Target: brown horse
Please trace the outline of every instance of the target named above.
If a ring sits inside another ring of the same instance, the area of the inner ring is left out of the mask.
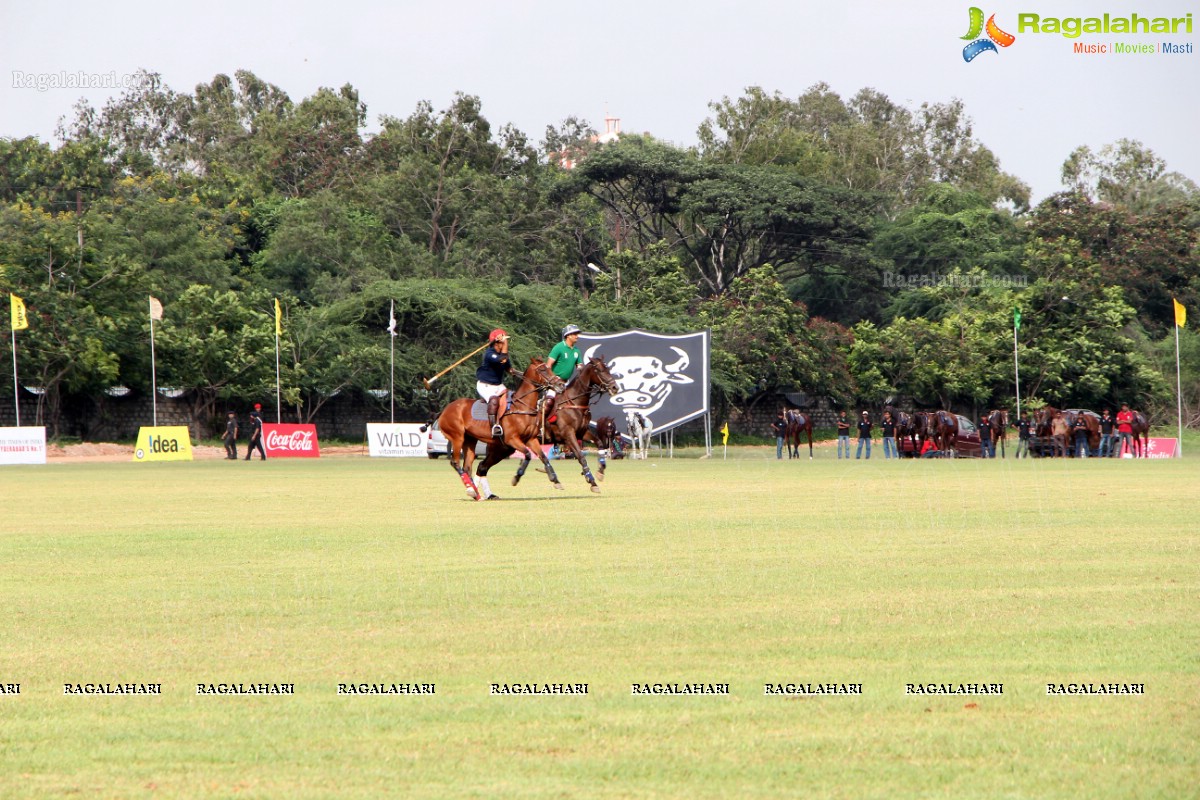
[[[958,420],[954,414],[944,410],[927,414],[927,419],[930,426],[929,435],[934,439],[935,443],[944,456],[955,458],[958,433]]]
[[[564,445],[581,465],[583,475],[590,485],[593,492],[599,493],[599,488],[589,468],[580,442],[589,431],[592,398],[601,393],[615,394],[618,390],[618,386],[601,355],[589,358],[554,401],[551,419],[546,422],[546,442]],[[519,470],[514,485],[524,471],[524,463]],[[527,453],[526,462],[530,459]]]
[[[545,465],[547,474],[555,488],[563,488],[543,450],[538,437],[540,428],[537,411],[539,392],[550,388],[561,390],[565,385],[540,358],[534,358],[524,373],[520,385],[511,395],[511,408],[499,419],[505,435],[500,439],[494,438],[484,410],[473,414],[473,406],[478,404],[486,409],[486,404],[471,398],[458,399],[448,404],[439,417],[439,428],[450,443],[450,463],[460,476],[469,496],[476,500],[493,498],[486,481],[487,469],[501,459],[495,454],[507,449],[508,454],[517,449],[525,453],[522,472],[535,451]],[[477,471],[484,489],[482,496],[471,477],[470,469],[475,457],[475,444],[481,441],[489,445],[487,455]]]
[[[614,450],[619,440],[619,436],[615,420],[609,416],[605,416],[592,421],[584,438],[592,441],[597,445],[598,451],[599,471],[597,475],[598,480],[603,481],[606,468],[607,458],[611,455],[619,457]]]
[[[1073,439],[1076,422],[1082,415],[1087,432],[1087,445],[1090,453],[1098,453],[1100,434],[1100,418],[1094,411],[1079,409],[1072,409],[1060,410],[1050,406],[1044,406],[1035,416],[1036,425],[1035,430],[1039,437],[1050,437],[1050,424],[1056,415],[1061,414],[1068,427],[1068,437]]]
[[[1007,411],[1002,409],[998,410],[993,410],[986,416],[986,423],[990,429],[994,449],[996,442],[999,442],[1002,458],[1006,457],[1005,451],[1006,433],[1009,422]]]
[[[914,458],[919,455],[919,446],[916,440],[919,435],[923,446],[927,425],[927,421],[923,414],[911,414],[897,410],[893,405],[885,405],[884,412],[890,413],[895,425],[895,435],[898,455],[903,458],[904,452],[902,444],[907,437],[911,446],[911,454]]]
[[[785,415],[786,426],[785,431],[785,439],[788,449],[789,459],[800,457],[799,447],[802,433],[807,435],[811,461],[813,457],[813,425],[811,416],[796,410],[788,410]]]
[[[1145,457],[1148,440],[1149,425],[1147,416],[1139,411],[1133,411],[1133,419],[1131,423],[1131,427],[1134,457]]]

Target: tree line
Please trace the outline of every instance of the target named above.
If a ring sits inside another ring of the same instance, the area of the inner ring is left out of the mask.
[[[1124,140],[1094,151],[1082,146],[1064,157],[1062,191],[1031,207],[1029,189],[977,138],[959,101],[908,108],[869,88],[846,99],[819,83],[794,99],[755,87],[713,103],[690,149],[636,134],[603,143],[588,121],[573,117],[548,127],[538,144],[510,125],[492,127],[478,98],[460,93],[442,111],[423,101],[405,118],[382,115],[369,134],[367,105],[352,86],[321,90],[299,101],[249,72],[240,71],[178,93],[152,73],[99,109],[81,103],[61,122],[55,146],[32,137],[0,140],[0,289],[24,297],[32,324],[20,334],[20,382],[41,390],[39,414],[55,435],[69,410],[102,403],[115,386],[146,394],[150,388],[148,294],[161,299],[166,312],[155,330],[159,385],[185,390],[198,422],[275,390],[274,298],[283,307],[281,383],[289,420],[308,421],[334,396],[389,386],[389,310],[395,306],[397,408],[421,416],[447,396],[472,393],[471,369],[455,370],[431,398],[420,380],[475,348],[494,326],[510,330],[518,358],[545,354],[567,321],[592,331],[639,327],[667,332],[712,328],[714,402],[719,413],[797,389],[850,405],[907,396],[923,407],[1012,406],[1014,309],[1024,405],[1173,407],[1173,297],[1194,310],[1200,297],[1200,190],[1140,143]],[[1190,414],[1200,394],[1200,344],[1186,328],[1182,343]]]

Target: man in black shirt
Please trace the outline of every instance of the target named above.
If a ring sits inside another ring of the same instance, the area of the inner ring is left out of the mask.
[[[868,412],[863,411],[860,419],[858,423],[858,445],[856,451],[856,459],[861,458],[864,442],[866,447],[866,458],[869,460],[871,452],[871,440],[872,424],[870,421]]]
[[[980,417],[978,424],[981,448],[981,458],[995,458],[995,453],[990,424],[986,415]]]
[[[1019,439],[1015,457],[1020,458],[1023,453],[1026,458],[1030,457],[1029,448],[1029,442],[1031,427],[1031,421],[1028,415],[1026,415],[1013,424],[1018,428]]]
[[[773,421],[771,427],[776,440],[777,448],[777,459],[781,460],[787,424],[782,409],[778,414],[777,418]]]
[[[1105,408],[1100,419],[1100,426],[1101,438],[1099,448],[1099,457],[1104,458],[1112,454],[1113,429],[1114,431],[1115,421],[1111,415],[1111,411]]]
[[[263,425],[260,412],[261,404],[255,404],[255,410],[250,412],[249,418],[250,430],[247,454],[244,460],[250,461],[253,453],[256,448],[260,454],[262,460],[266,460],[265,450],[263,446],[262,439]]]
[[[838,460],[843,457],[843,446],[844,444],[845,458],[849,459],[850,447],[849,440],[850,424],[845,411],[841,411],[837,420],[837,432]]]
[[[1073,432],[1075,444],[1074,455],[1077,458],[1087,458],[1089,454],[1088,451],[1088,441],[1089,433],[1087,425],[1087,417],[1082,413],[1078,413],[1073,424]]]
[[[896,447],[895,434],[896,424],[892,416],[890,411],[885,411],[882,418],[881,425],[881,433],[884,451],[886,459],[894,457],[899,458]]]
[[[223,438],[226,451],[226,460],[237,460],[236,440],[239,432],[238,427],[238,421],[235,412],[231,411],[227,415],[227,421],[225,434]]]

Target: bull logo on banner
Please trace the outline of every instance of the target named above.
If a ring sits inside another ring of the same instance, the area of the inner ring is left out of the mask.
[[[709,406],[709,331],[677,335],[667,335],[638,330],[631,330],[612,334],[582,334],[577,345],[586,359],[598,355],[603,356],[619,389],[613,396],[601,396],[593,406],[593,418],[610,416],[622,421],[630,414],[639,414],[651,423],[655,433],[660,433],[708,413]]]

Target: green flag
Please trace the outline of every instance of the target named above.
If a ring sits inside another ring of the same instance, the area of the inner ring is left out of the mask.
[[[1014,328],[1019,330],[1021,322],[1021,314],[1019,308],[1014,308]]]

